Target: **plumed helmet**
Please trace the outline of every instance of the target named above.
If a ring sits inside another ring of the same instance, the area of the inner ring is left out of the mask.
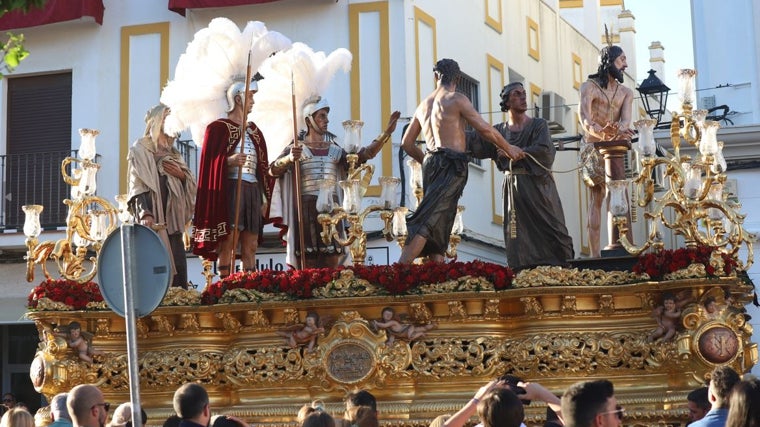
[[[232,83],[227,90],[226,96],[227,100],[227,113],[231,112],[235,106],[235,100],[234,100],[236,96],[244,94],[246,90],[245,77],[240,79],[235,79]],[[253,91],[258,91],[258,85],[256,80],[252,80],[248,86],[248,90]]]
[[[325,108],[329,111],[330,107],[328,102],[326,98],[318,96],[315,96],[308,99],[304,104],[303,109],[303,113],[308,126],[309,122],[314,126],[313,118],[313,114],[318,111]]]

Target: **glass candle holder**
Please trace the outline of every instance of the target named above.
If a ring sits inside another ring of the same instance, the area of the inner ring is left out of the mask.
[[[81,138],[80,147],[78,152],[78,156],[83,160],[92,161],[96,156],[96,152],[95,139],[99,132],[98,130],[82,128],[79,131]]]
[[[656,152],[656,146],[653,134],[654,128],[657,122],[653,119],[643,119],[635,122],[634,125],[638,131],[639,137],[639,150],[642,155],[646,157],[654,156]]]
[[[695,82],[696,70],[692,69],[680,69],[677,74],[680,84],[679,99],[682,104],[693,104],[695,100]]]
[[[359,120],[347,120],[342,123],[345,132],[344,143],[344,149],[350,154],[356,154],[362,146],[362,136],[361,132],[364,122]]]
[[[44,208],[42,205],[25,205],[21,207],[25,215],[25,221],[23,227],[23,232],[26,237],[34,238],[38,237],[41,233],[40,215]]]
[[[383,203],[384,209],[395,209],[398,205],[398,201],[396,195],[399,186],[401,181],[399,177],[380,177],[379,181],[381,185],[381,198]]]
[[[347,212],[353,214],[357,213],[361,204],[362,199],[361,192],[360,180],[355,179],[351,180],[344,180],[339,183],[343,191],[343,209]]]
[[[627,215],[629,208],[626,196],[626,190],[628,186],[628,180],[612,180],[607,183],[610,193],[609,208],[612,215],[617,217]]]
[[[398,207],[394,209],[392,225],[392,230],[394,237],[406,236],[408,234],[406,224],[406,216],[408,213],[408,208],[404,207]]]
[[[331,179],[325,179],[320,182],[319,187],[319,192],[316,203],[316,208],[318,212],[323,213],[328,213],[332,211],[333,207],[333,195],[335,188],[335,180]]]
[[[721,125],[716,121],[709,120],[704,122],[702,133],[699,145],[699,151],[704,156],[713,156],[718,152],[717,132]]]

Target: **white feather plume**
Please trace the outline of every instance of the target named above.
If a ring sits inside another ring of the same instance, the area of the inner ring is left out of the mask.
[[[340,48],[327,55],[323,52],[315,52],[306,44],[296,42],[287,50],[279,52],[263,63],[259,71],[265,78],[259,82],[259,90],[255,96],[255,102],[251,116],[254,122],[261,128],[267,142],[267,146],[270,157],[276,157],[293,138],[292,89],[294,81],[295,90],[297,121],[299,131],[306,128],[303,113],[304,102],[311,97],[323,95],[336,73],[340,70],[346,72],[350,71],[352,55],[347,49]]]
[[[166,118],[165,129],[167,133],[176,134],[190,127],[193,140],[198,146],[202,145],[206,126],[213,121],[224,116],[227,109],[226,91],[235,78],[245,78],[250,50],[252,73],[254,75],[263,62],[273,53],[291,47],[291,41],[279,32],[268,31],[264,23],[257,21],[249,21],[243,31],[232,21],[226,18],[215,18],[205,27],[196,33],[177,63],[174,77],[162,91],[161,102],[170,107],[172,113]]]

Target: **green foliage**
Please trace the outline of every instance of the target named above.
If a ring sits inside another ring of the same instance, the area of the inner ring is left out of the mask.
[[[19,64],[24,59],[30,54],[23,45],[24,38],[23,34],[16,35],[9,32],[5,34],[8,37],[7,42],[0,42],[0,55],[2,55],[0,62],[0,79],[3,79],[5,73],[12,72]],[[9,11],[20,10],[27,12],[33,8],[42,8],[48,0],[0,0],[0,17]]]
[[[20,62],[28,56],[29,52],[24,48],[23,44],[24,38],[23,34],[16,35],[9,32],[5,34],[8,38],[7,42],[3,43],[0,49],[3,53],[3,63],[0,70],[10,72],[21,63]]]
[[[8,12],[19,9],[25,12],[29,11],[32,8],[40,8],[44,6],[47,0],[0,0],[0,16]]]

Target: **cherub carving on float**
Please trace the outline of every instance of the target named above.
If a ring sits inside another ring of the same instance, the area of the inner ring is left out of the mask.
[[[53,337],[59,337],[64,339],[69,348],[73,350],[81,360],[90,363],[94,362],[92,356],[105,354],[103,352],[96,349],[92,346],[92,342],[93,334],[82,330],[79,322],[73,321],[67,326],[54,328],[52,333]]]
[[[648,335],[647,342],[653,342],[659,340],[666,342],[672,340],[677,331],[677,325],[682,313],[682,307],[686,304],[691,301],[691,297],[681,292],[678,298],[674,294],[667,293],[663,295],[663,304],[655,308],[652,313],[652,317],[657,321],[658,326]]]
[[[381,312],[382,320],[372,320],[371,325],[378,330],[385,330],[387,335],[386,345],[391,346],[397,337],[402,340],[413,341],[425,336],[426,332],[436,327],[436,323],[432,323],[421,325],[415,325],[405,322],[396,316],[395,310],[390,307],[384,307]]]
[[[295,325],[285,330],[276,333],[285,339],[286,344],[292,348],[306,345],[306,352],[310,353],[314,351],[317,344],[317,338],[320,333],[324,333],[325,329],[320,323],[320,316],[315,312],[309,312],[306,317],[305,321],[303,325]]]

